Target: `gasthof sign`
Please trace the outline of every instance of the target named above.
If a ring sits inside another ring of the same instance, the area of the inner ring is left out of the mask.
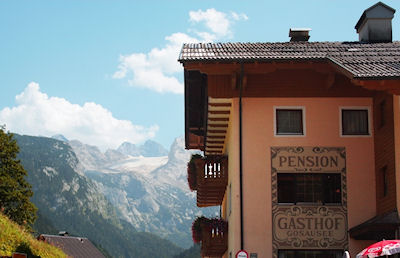
[[[340,248],[347,242],[346,217],[345,211],[342,207],[316,206],[309,207],[303,206],[288,206],[286,207],[278,207],[273,214],[273,233],[275,241],[278,243],[280,248],[297,249],[313,248],[317,249],[322,248]]]

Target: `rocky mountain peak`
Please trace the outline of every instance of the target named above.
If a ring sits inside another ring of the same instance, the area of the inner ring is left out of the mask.
[[[140,151],[138,147],[135,144],[127,142],[123,142],[118,148],[117,151],[121,152],[122,154],[134,156],[140,156]]]
[[[168,151],[160,144],[156,142],[151,140],[147,140],[144,144],[140,146],[136,146],[135,144],[127,142],[122,143],[118,148],[117,151],[121,152],[122,154],[134,156],[155,157],[167,156],[168,155]]]
[[[190,151],[185,150],[185,146],[184,137],[182,136],[177,138],[176,138],[171,146],[168,156],[169,163],[170,162],[176,162],[183,163],[187,162],[190,158],[192,152]]]

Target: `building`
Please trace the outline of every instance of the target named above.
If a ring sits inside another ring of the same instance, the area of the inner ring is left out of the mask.
[[[209,237],[202,241],[203,256],[235,257],[239,250],[245,250],[252,257],[265,258],[342,257],[344,250],[349,250],[352,257],[377,240],[399,238],[400,173],[400,42],[392,42],[391,21],[396,10],[379,2],[363,12],[355,28],[359,34],[359,42],[308,42],[309,29],[290,29],[291,42],[277,43],[205,43],[184,44],[179,59],[184,68],[185,86],[185,134],[186,148],[203,150],[204,158],[197,161],[197,179],[193,188],[197,191],[197,206],[221,205],[221,218],[229,223],[226,232],[214,224],[201,232]],[[221,248],[212,249],[214,240]]]
[[[60,232],[59,235],[54,235],[42,234],[38,236],[38,240],[43,241],[59,248],[66,254],[70,257],[77,258],[85,258],[92,257],[101,258],[105,257],[90,241],[89,239],[80,237],[73,237],[68,235],[68,232]]]

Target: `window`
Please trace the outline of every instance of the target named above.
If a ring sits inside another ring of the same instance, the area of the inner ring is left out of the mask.
[[[279,250],[279,254],[278,257],[281,258],[342,258],[343,252],[342,250]]]
[[[276,108],[275,111],[275,134],[278,135],[304,135],[303,124],[303,109],[301,108]]]
[[[325,174],[317,173],[278,173],[278,203],[307,203],[330,204],[341,204],[341,174],[337,173],[323,173]]]
[[[369,128],[368,109],[341,109],[341,114],[342,118],[341,120],[342,128],[341,133],[342,131],[342,135],[369,135]]]

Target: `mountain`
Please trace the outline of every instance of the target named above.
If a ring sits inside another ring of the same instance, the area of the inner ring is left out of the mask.
[[[108,150],[103,154],[98,147],[81,143],[81,142],[76,140],[72,140],[67,143],[72,147],[75,154],[79,157],[79,161],[85,169],[93,169],[99,166],[106,166],[113,163],[123,160],[127,158],[127,156],[118,151],[112,150]]]
[[[85,163],[81,164],[69,143],[50,138],[14,135],[20,147],[19,158],[28,173],[28,179],[34,193],[32,200],[39,210],[39,218],[34,227],[39,233],[44,233],[48,230],[68,231],[72,235],[87,237],[101,249],[103,248],[114,257],[171,257],[180,253],[182,249],[168,241],[150,233],[138,232],[134,226],[121,218],[122,212],[115,208],[111,202],[98,189],[98,184],[87,178],[84,174],[86,168],[82,165],[88,166],[98,164],[109,164],[112,155],[114,161],[124,157],[112,151],[107,155],[103,154],[96,148],[76,143],[74,147],[81,146],[80,158],[85,157]]]
[[[116,160],[107,164],[98,159],[98,163],[90,161],[90,166],[85,167],[85,175],[96,183],[97,187],[118,210],[118,217],[132,224],[137,230],[154,233],[173,242],[179,246],[185,248],[192,246],[191,225],[196,216],[203,214],[207,216],[217,216],[218,208],[214,207],[201,209],[196,207],[196,194],[189,190],[187,182],[187,163],[192,153],[184,149],[184,140],[181,136],[174,141],[167,156],[146,157],[142,156],[127,156],[121,160]],[[79,160],[86,160],[90,157],[97,156],[95,149],[91,147],[79,147],[81,145],[73,144],[73,148],[77,154]],[[77,149],[89,150],[84,152]],[[127,143],[120,146],[129,146]]]
[[[153,157],[157,157],[164,156],[168,155],[168,151],[160,144],[156,142],[151,140],[147,140],[144,144],[140,146],[135,146],[137,145],[127,142],[125,142],[120,145],[117,150],[118,151],[123,154],[127,155],[136,156]]]
[[[181,253],[177,255],[174,256],[174,258],[201,258],[201,248],[199,244],[195,244],[190,248],[185,250]]]
[[[57,134],[51,137],[51,138],[65,142],[68,142],[68,139],[61,134]]]

